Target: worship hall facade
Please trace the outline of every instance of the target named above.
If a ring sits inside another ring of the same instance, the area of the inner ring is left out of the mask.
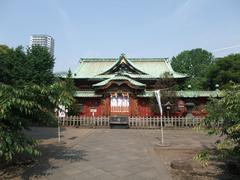
[[[158,116],[159,114],[154,113],[151,107],[151,101],[154,97],[154,90],[156,90],[155,84],[161,77],[162,79],[167,72],[178,84],[182,84],[187,77],[185,74],[178,73],[173,70],[168,59],[166,58],[128,58],[122,53],[119,58],[81,58],[78,66],[73,74],[74,82],[78,89],[75,94],[76,101],[80,107],[79,116],[114,116],[125,117],[134,116],[143,117]],[[192,101],[195,105],[193,115],[199,116],[206,114],[203,107],[209,97],[218,97],[218,91],[190,91],[176,91],[177,97],[176,103],[174,106],[174,111],[167,115],[178,116],[183,116],[187,114],[186,102]],[[161,105],[165,108],[165,103]],[[165,110],[163,115],[166,115]]]

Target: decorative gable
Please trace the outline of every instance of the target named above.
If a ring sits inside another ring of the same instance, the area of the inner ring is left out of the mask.
[[[122,74],[126,73],[131,74],[146,75],[148,74],[144,72],[135,67],[125,56],[124,54],[120,54],[122,55],[120,56],[118,61],[110,68],[106,71],[98,75],[102,75],[117,74]]]
[[[144,89],[146,86],[146,84],[144,84],[135,80],[132,79],[125,76],[116,75],[116,76],[105,80],[95,84],[93,84],[93,87],[97,88],[101,88],[103,89],[107,88],[113,84],[117,84],[115,85],[120,86],[123,84],[127,84],[130,87],[134,89]]]

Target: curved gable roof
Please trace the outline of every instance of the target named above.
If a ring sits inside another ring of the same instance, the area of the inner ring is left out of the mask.
[[[185,74],[174,72],[167,58],[128,58],[128,62],[137,69],[145,73],[145,75],[137,75],[136,73],[136,79],[138,76],[141,78],[158,78],[162,75],[167,72],[173,76],[175,78],[185,78],[186,76]],[[106,76],[112,76],[110,75],[100,75],[111,69],[114,65],[116,65],[119,60],[118,58],[81,58],[79,64],[74,73],[74,78],[99,78],[99,74],[103,79]]]
[[[118,73],[121,67],[121,65],[125,65],[130,72],[130,73],[135,74],[147,75],[147,73],[146,73],[141,70],[137,68],[126,58],[124,54],[120,54],[122,55],[120,56],[118,61],[116,61],[116,63],[110,68],[106,71],[98,75],[104,75],[111,74],[115,72],[116,73]]]
[[[126,81],[127,81],[132,85],[136,87],[142,88],[146,86],[146,85],[142,83],[132,79],[125,76],[116,76],[111,78],[110,78],[100,82],[93,85],[93,87],[101,87],[106,85],[110,83],[111,82]]]

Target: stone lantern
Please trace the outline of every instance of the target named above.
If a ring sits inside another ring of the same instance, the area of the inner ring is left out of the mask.
[[[191,118],[193,117],[192,113],[193,107],[196,105],[192,102],[187,102],[186,105],[187,109],[187,113],[186,117]]]
[[[172,109],[172,104],[168,101],[165,105],[164,103],[165,110],[166,108],[167,116],[168,117],[170,117],[171,107]]]

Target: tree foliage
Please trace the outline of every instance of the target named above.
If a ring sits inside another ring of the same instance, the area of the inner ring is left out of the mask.
[[[15,155],[23,152],[35,155],[39,154],[36,148],[36,141],[24,134],[23,130],[27,130],[31,123],[43,122],[46,119],[54,119],[54,109],[60,105],[70,106],[73,100],[72,94],[68,90],[66,83],[55,79],[52,71],[54,62],[53,57],[49,54],[45,48],[39,47],[34,47],[25,53],[22,47],[14,49],[7,48],[6,46],[0,46],[0,60],[2,71],[1,70],[0,89],[0,158],[7,160],[12,160]]]
[[[212,54],[212,53],[209,52],[200,48],[196,48],[198,49],[186,50],[184,51],[179,54],[175,57],[172,58],[171,64],[174,70],[178,72],[185,73],[192,77],[199,77],[203,75],[204,75],[205,71],[207,68],[212,62],[214,58]]]
[[[74,81],[72,77],[72,73],[70,69],[69,70],[66,77],[65,81],[68,93],[69,92],[71,92],[72,95],[74,95],[77,89],[74,83]],[[71,105],[71,106],[68,107],[68,115],[72,116],[77,115],[79,115],[79,113],[81,110],[81,109],[75,100]]]
[[[155,91],[156,90],[160,90],[161,97],[161,101],[163,108],[163,110],[165,110],[164,105],[167,105],[165,104],[169,103],[173,106],[172,107],[171,111],[172,110],[174,109],[173,105],[175,104],[177,98],[176,91],[177,87],[177,83],[172,76],[168,73],[164,73],[156,82],[154,86]],[[160,113],[159,110],[159,109],[155,95],[154,97],[150,99],[150,103],[151,109],[154,113]]]
[[[207,104],[206,108],[208,112],[208,116],[204,119],[200,125],[204,128],[208,130],[209,134],[219,134],[224,136],[225,140],[217,145],[216,152],[218,156],[222,159],[228,159],[228,158],[236,160],[240,163],[240,105],[240,84],[232,86],[228,89],[224,91],[223,97],[219,99],[213,99]]]
[[[220,133],[225,135],[230,139],[234,141],[240,145],[240,110],[240,85],[233,85],[232,87],[227,90],[224,91],[224,96],[220,99],[212,99],[207,105],[208,116],[207,117],[204,121],[204,126],[208,128],[211,132],[216,133]]]
[[[224,88],[230,85],[231,85],[232,81],[234,83],[240,83],[240,54],[230,54],[232,55],[224,56],[226,57],[216,59],[216,60],[211,67],[210,65],[207,75],[207,86],[211,87],[211,89],[214,89],[216,84],[220,84],[220,88]]]
[[[171,64],[173,68],[176,72],[184,73],[188,75],[189,77],[185,84],[185,88],[189,84],[191,84],[192,88],[195,89],[202,89],[206,80],[205,75],[209,66],[211,65],[214,59],[213,55],[209,52],[200,48],[196,48],[198,49],[186,50],[184,51],[179,54],[175,57],[172,58]]]
[[[67,91],[72,92],[70,93],[74,94],[76,90],[77,90],[75,85],[74,82],[72,75],[72,73],[70,69],[69,68],[65,81],[67,89]]]
[[[52,55],[48,52],[47,48],[39,46],[34,46],[32,47],[27,49],[27,66],[32,68],[35,71],[30,71],[28,70],[26,74],[26,81],[31,82],[38,84],[41,83],[45,85],[48,85],[53,83],[54,79],[53,71],[54,63],[54,59]]]
[[[0,65],[1,73],[0,80],[2,83],[16,85],[21,85],[27,83],[43,84],[48,85],[53,83],[54,79],[53,71],[54,61],[54,57],[49,54],[47,48],[39,46],[33,46],[32,48],[28,48],[25,54],[24,49],[21,45],[15,49],[10,49],[5,46],[1,45],[0,48]]]

